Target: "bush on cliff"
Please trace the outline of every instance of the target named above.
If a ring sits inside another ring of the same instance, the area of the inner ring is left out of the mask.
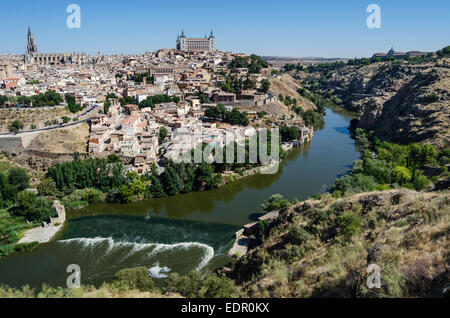
[[[149,275],[148,269],[145,267],[137,267],[135,268],[127,268],[120,271],[115,274],[114,282],[114,286],[118,287],[122,289],[133,289],[141,291],[154,291],[155,287],[154,283],[152,279]]]
[[[310,239],[311,235],[302,227],[297,225],[293,225],[290,229],[287,235],[287,238],[290,243],[298,245],[301,245],[305,243]]]
[[[13,210],[14,214],[17,215],[22,216],[29,220],[38,222],[47,221],[52,217],[56,216],[56,211],[53,207],[53,201],[45,199],[46,198],[36,196],[33,192],[27,191],[23,191],[18,194],[16,206]]]
[[[97,189],[89,188],[85,188],[87,189],[77,190],[75,191],[71,194],[63,198],[64,203],[71,204],[69,203],[83,201],[89,203],[89,204],[96,203],[104,202],[106,198],[106,194],[105,194],[101,191]]]
[[[229,298],[238,296],[238,292],[233,281],[224,277],[218,277],[216,274],[210,273],[205,274],[198,271],[193,271],[186,275],[182,275],[175,273],[170,274],[166,282],[167,285],[164,290],[168,292],[180,293],[182,296],[190,298]]]
[[[280,194],[275,194],[261,204],[261,207],[264,211],[269,212],[282,209],[288,207],[292,204]]]
[[[338,217],[338,222],[337,222],[340,229],[340,232],[345,238],[350,239],[354,236],[358,234],[362,231],[362,220],[358,213],[354,211],[348,211]]]

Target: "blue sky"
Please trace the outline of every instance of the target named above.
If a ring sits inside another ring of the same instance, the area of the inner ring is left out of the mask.
[[[27,24],[30,24],[40,52],[84,52],[95,55],[98,50],[105,54],[122,53],[141,53],[162,48],[174,48],[177,34],[184,28],[186,36],[203,36],[213,29],[216,36],[217,48],[226,51],[285,56],[357,57],[368,56],[375,52],[385,52],[392,46],[399,51],[417,50],[434,51],[450,44],[450,0],[429,0],[425,1],[409,0],[316,0],[312,1],[294,0],[260,1],[250,0],[188,0],[125,0],[15,0],[2,2],[0,9],[0,54],[11,53],[23,53],[26,49],[26,38]],[[381,7],[382,29],[369,29],[366,25],[366,7],[373,2]],[[81,8],[81,29],[70,29],[66,27],[67,5],[77,3]]]

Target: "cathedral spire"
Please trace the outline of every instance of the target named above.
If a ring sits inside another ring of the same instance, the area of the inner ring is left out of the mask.
[[[29,54],[38,53],[37,49],[37,45],[36,44],[33,35],[32,35],[30,26],[28,24],[28,31],[27,40],[28,44],[27,45],[27,53]]]

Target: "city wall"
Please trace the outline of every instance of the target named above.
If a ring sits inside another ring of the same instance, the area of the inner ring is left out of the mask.
[[[0,140],[0,150],[2,151],[6,151],[12,153],[19,153],[25,151],[25,149],[22,141],[22,137],[12,136],[8,137],[1,137]]]

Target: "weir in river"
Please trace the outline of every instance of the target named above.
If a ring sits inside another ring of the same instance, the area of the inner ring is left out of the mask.
[[[282,162],[278,173],[271,175],[253,175],[212,191],[185,194],[177,196],[138,202],[126,205],[98,204],[89,206],[81,210],[67,212],[68,222],[55,241],[40,246],[30,253],[20,253],[0,260],[0,283],[16,287],[27,285],[38,288],[44,283],[54,286],[65,286],[67,276],[66,269],[71,263],[81,266],[81,283],[99,285],[105,281],[111,281],[116,272],[124,268],[146,266],[158,285],[171,272],[186,273],[192,270],[213,270],[231,261],[227,253],[234,240],[234,235],[243,225],[254,221],[263,214],[260,204],[272,194],[279,193],[289,199],[303,200],[314,194],[328,190],[338,177],[348,172],[353,161],[360,158],[347,129],[354,116],[344,111],[327,109],[324,128],[316,132],[313,141],[292,150]]]

